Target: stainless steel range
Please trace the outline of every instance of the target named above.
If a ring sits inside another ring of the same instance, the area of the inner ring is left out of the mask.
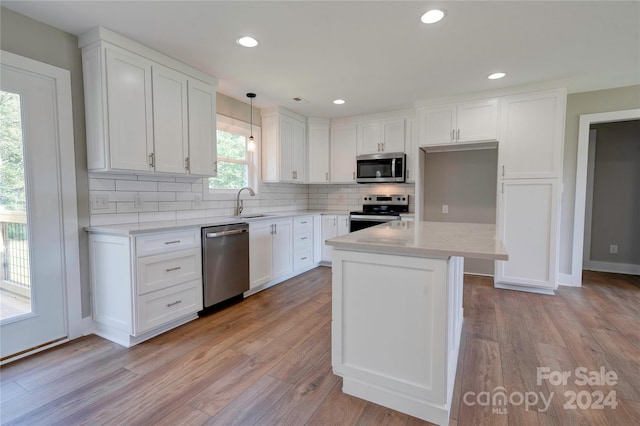
[[[352,232],[394,220],[400,220],[400,214],[409,211],[409,196],[405,194],[369,194],[363,196],[363,211],[350,212],[350,232]]]

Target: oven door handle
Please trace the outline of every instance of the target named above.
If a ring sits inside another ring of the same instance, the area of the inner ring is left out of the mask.
[[[367,221],[386,222],[395,220],[399,220],[400,218],[399,216],[383,215],[350,215],[350,220],[363,221]]]

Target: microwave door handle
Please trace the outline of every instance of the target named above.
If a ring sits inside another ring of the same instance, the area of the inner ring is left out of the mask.
[[[396,158],[394,158],[393,157],[391,166],[392,172],[392,178],[395,178],[396,176]]]

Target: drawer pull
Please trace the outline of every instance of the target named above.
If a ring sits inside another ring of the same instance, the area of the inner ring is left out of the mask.
[[[175,270],[179,270],[182,268],[179,266],[177,267],[175,267],[167,269],[166,268],[166,272],[177,271]]]
[[[305,240],[309,237],[301,237],[301,240]]]
[[[181,240],[176,240],[172,241],[164,242],[165,245],[176,244],[181,242]]]
[[[304,222],[300,222],[300,224],[305,224],[309,223],[306,221],[302,221]]]
[[[299,260],[303,260],[307,259],[307,256],[303,257]]]
[[[182,303],[182,301],[181,300],[177,300],[177,301],[167,304],[167,307],[169,307]]]

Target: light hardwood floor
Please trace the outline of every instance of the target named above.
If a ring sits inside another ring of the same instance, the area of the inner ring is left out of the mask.
[[[128,350],[93,335],[0,368],[1,393],[0,420],[3,424],[122,424],[199,425],[203,424],[280,425],[411,425],[428,423],[341,393],[341,379],[332,374],[330,357],[331,269],[321,267],[253,296],[238,304],[190,323]],[[640,416],[640,277],[586,272],[584,288],[560,288],[556,297],[493,289],[491,279],[466,275],[464,297],[465,317],[451,419],[451,425],[636,425]],[[517,404],[517,393],[534,392],[548,397],[554,392],[548,410],[542,401],[526,410],[524,405],[486,406],[477,404],[479,392],[490,392],[500,385]],[[615,392],[618,404],[615,409],[565,409],[566,392],[584,393],[580,402],[595,401],[594,392]],[[581,386],[575,383],[577,367],[617,372],[618,380],[614,386]],[[553,386],[547,381],[537,384],[537,367],[548,367],[550,371],[571,371],[566,385]]]

